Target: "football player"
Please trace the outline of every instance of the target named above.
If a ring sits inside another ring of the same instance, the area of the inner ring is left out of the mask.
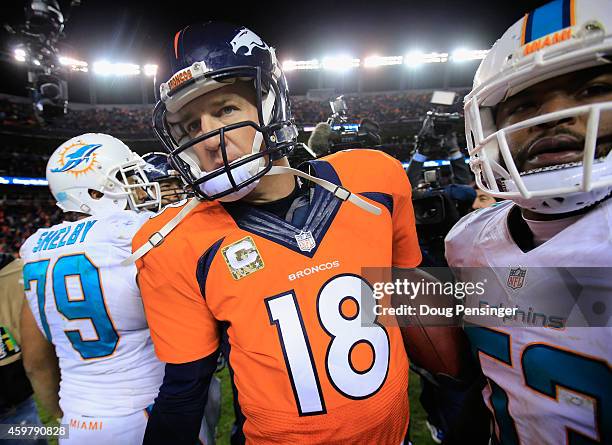
[[[144,314],[134,266],[121,266],[120,262],[129,255],[132,235],[152,214],[142,209],[158,207],[158,200],[144,201],[139,196],[159,196],[159,186],[146,180],[143,170],[145,162],[120,141],[106,134],[83,134],[65,142],[51,154],[46,170],[50,190],[66,217],[65,221],[52,227],[39,229],[21,246],[20,255],[24,262],[23,277],[28,304],[22,308],[22,332],[24,365],[36,389],[49,406],[57,406],[57,398],[63,415],[61,422],[69,427],[69,435],[59,443],[92,444],[141,444],[146,424],[146,409],[153,401],[163,378],[163,364],[156,358]],[[48,378],[54,363],[59,362],[60,381]]]
[[[167,153],[157,152],[151,152],[141,156],[146,163],[143,170],[147,178],[150,182],[156,182],[160,185],[161,201],[161,207],[181,201],[187,198],[189,194],[185,190],[181,177],[175,169],[170,165]]]
[[[400,163],[380,151],[361,150],[341,152],[309,163],[310,174],[290,168],[286,157],[296,145],[297,131],[292,121],[286,82],[273,50],[249,28],[211,22],[187,27],[176,34],[170,54],[170,71],[160,86],[160,99],[154,111],[154,127],[181,176],[198,197],[184,205],[168,207],[139,230],[133,244],[139,270],[138,279],[156,352],[166,364],[165,377],[146,429],[145,443],[193,443],[222,340],[227,353],[243,416],[246,442],[308,444],[358,443],[401,444],[408,426],[408,362],[400,331],[376,324],[372,312],[363,310],[364,299],[372,294],[371,286],[362,275],[363,266],[414,268],[421,260],[414,224],[409,181]],[[294,178],[300,176],[315,184],[310,189]]]
[[[598,0],[554,1],[534,10],[510,27],[483,60],[474,78],[474,87],[465,100],[466,137],[477,184],[485,193],[508,200],[474,212],[455,225],[446,240],[447,260],[464,282],[488,276],[485,296],[472,300],[472,306],[514,307],[516,314],[495,322],[485,317],[466,317],[468,335],[489,383],[483,394],[495,420],[494,442],[505,445],[526,444],[612,444],[612,357],[610,320],[612,285],[608,269],[612,263],[612,28],[612,3]]]

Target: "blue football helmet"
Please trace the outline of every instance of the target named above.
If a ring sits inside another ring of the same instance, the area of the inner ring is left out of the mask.
[[[187,26],[175,35],[167,74],[160,74],[159,99],[153,113],[154,130],[168,152],[173,164],[188,186],[201,198],[209,200],[218,199],[228,201],[239,199],[255,187],[257,183],[272,167],[272,161],[286,156],[296,145],[297,129],[292,122],[287,84],[274,50],[249,29],[221,22],[208,22],[203,24]],[[258,122],[244,121],[225,126],[192,138],[180,123],[170,123],[167,117],[202,95],[239,80],[252,82],[256,95]],[[235,160],[228,161],[224,133],[247,126],[256,130],[252,153]],[[212,171],[204,171],[193,149],[194,145],[210,138],[218,138],[224,165]],[[226,187],[218,187],[221,178]]]
[[[169,155],[161,152],[150,152],[141,157],[146,162],[143,171],[148,181],[152,183],[156,182],[160,185],[161,207],[187,198],[191,193],[186,190],[182,177],[175,168],[171,165]]]

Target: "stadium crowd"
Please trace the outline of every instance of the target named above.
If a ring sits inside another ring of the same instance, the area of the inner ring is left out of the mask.
[[[45,177],[45,167],[49,158],[48,154],[41,154],[31,153],[26,145],[19,147],[9,147],[4,144],[0,144],[0,176],[20,176]]]
[[[154,138],[150,123],[151,113],[150,108],[139,108],[121,107],[82,109],[72,109],[64,116],[53,120],[52,124],[41,123],[35,118],[31,104],[13,102],[6,99],[0,99],[0,127],[9,127],[28,128],[38,132],[58,133],[63,131],[72,132],[112,132],[116,133],[145,135]]]
[[[0,196],[0,252],[7,253],[16,256],[23,241],[36,231],[39,227],[48,227],[62,221],[63,217],[62,211],[49,199],[41,199],[35,195],[20,194],[18,200],[8,196]]]
[[[432,107],[430,103],[431,92],[423,93],[405,92],[407,93],[388,93],[356,95],[344,95],[348,110],[348,114],[351,120],[359,121],[365,117],[381,124],[391,124],[404,123],[422,118]],[[291,99],[293,116],[298,124],[312,124],[327,120],[330,114],[330,108],[327,101],[311,101],[304,97],[295,97]],[[459,101],[444,111],[450,112],[461,112],[461,101]],[[457,97],[463,97],[464,92],[459,92]]]
[[[144,107],[122,107],[82,109],[72,109],[63,117],[54,119],[52,126],[39,123],[34,115],[30,104],[13,102],[3,97],[0,101],[0,127],[9,127],[29,128],[35,131],[50,132],[66,131],[79,132],[107,132],[113,134],[133,134],[154,138],[151,126],[151,109]],[[345,99],[348,107],[350,119],[357,122],[366,117],[375,120],[381,125],[403,123],[421,118],[431,107],[430,100],[431,92],[404,92],[400,93],[388,93],[353,95],[346,95]],[[330,114],[330,108],[327,101],[313,101],[301,96],[295,96],[291,99],[294,118],[299,126],[310,125],[327,120]],[[449,112],[460,111],[461,101],[449,108]],[[462,98],[462,91],[457,95]]]

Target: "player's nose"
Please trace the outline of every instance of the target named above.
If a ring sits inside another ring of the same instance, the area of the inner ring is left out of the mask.
[[[200,118],[200,122],[202,134],[206,134],[218,130],[222,127],[222,124],[218,122],[219,121],[212,116],[205,113],[203,113]],[[214,152],[220,149],[220,134],[217,133],[208,137],[202,142],[201,146],[208,151]]]
[[[567,109],[578,105],[569,95],[562,91],[553,91],[544,98],[539,109],[539,115],[542,115]],[[576,117],[574,116],[570,116],[556,119],[538,125],[543,128],[551,128],[563,124],[570,125],[575,123]]]

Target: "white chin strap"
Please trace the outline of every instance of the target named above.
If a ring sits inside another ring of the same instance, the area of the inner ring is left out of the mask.
[[[348,201],[362,209],[377,216],[382,213],[381,209],[343,187],[326,180],[309,175],[299,170],[283,166],[274,166],[265,175],[275,175],[288,174],[309,180],[320,186],[342,201]],[[184,206],[182,210],[157,232],[151,235],[148,241],[140,247],[129,257],[122,261],[121,265],[125,266],[133,263],[138,259],[145,255],[148,251],[162,243],[166,236],[186,217],[189,212],[199,204],[198,198],[191,198],[191,200]]]
[[[231,169],[231,175],[237,185],[251,178],[261,171],[264,167],[265,159],[261,157],[240,166]],[[209,196],[213,196],[231,189],[232,185],[227,172],[225,172],[199,185],[201,191]],[[255,189],[259,182],[259,178],[251,183],[227,195],[216,200],[223,202],[232,202],[241,199]]]
[[[378,216],[381,214],[381,209],[378,207],[368,202],[359,196],[351,192],[347,189],[343,187],[326,180],[309,175],[299,170],[283,166],[273,166],[270,171],[265,174],[268,175],[272,175],[289,174],[303,178],[313,182],[333,194],[334,196],[342,201],[348,201],[357,206],[363,210]]]

